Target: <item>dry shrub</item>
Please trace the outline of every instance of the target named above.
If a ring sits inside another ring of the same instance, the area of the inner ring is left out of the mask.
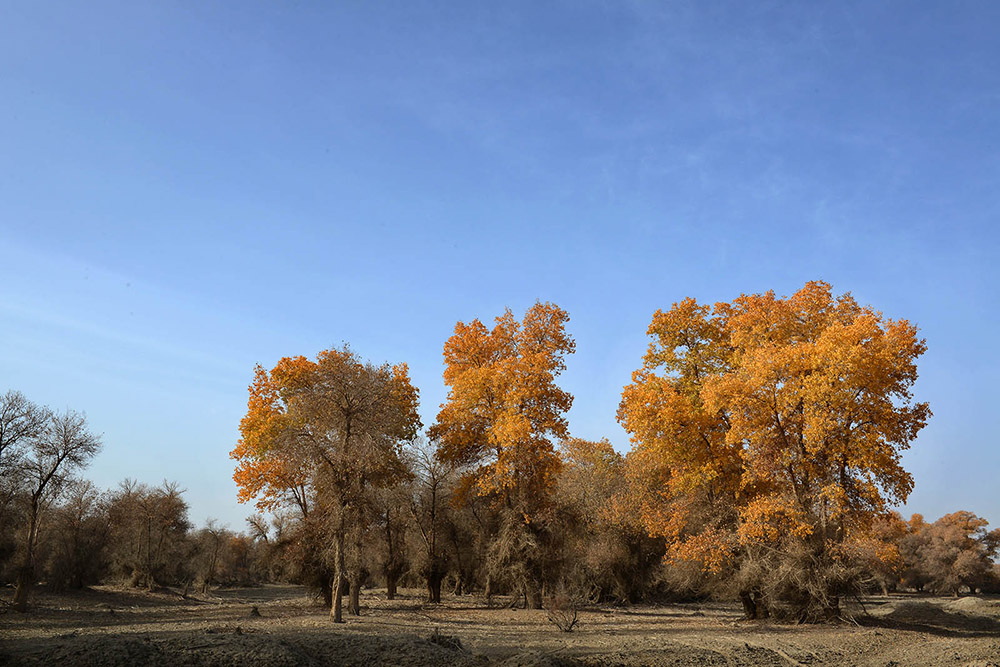
[[[821,549],[807,542],[789,539],[777,548],[748,550],[738,568],[730,575],[720,580],[720,589],[731,595],[736,592],[742,601],[748,619],[772,618],[784,622],[810,623],[843,620],[841,602],[847,598],[856,598],[871,588],[874,580],[868,563],[854,558],[846,551],[835,552]]]
[[[576,601],[570,596],[564,593],[558,593],[549,597],[546,601],[545,607],[548,620],[563,632],[572,632],[578,622],[578,613]]]
[[[719,584],[712,576],[705,572],[700,563],[682,560],[674,561],[665,560],[655,571],[655,579],[656,591],[661,599],[677,602],[692,602],[706,599]]]
[[[538,609],[543,608],[542,589],[545,584],[545,573],[558,571],[558,550],[552,548],[550,541],[552,536],[544,520],[525,521],[524,514],[513,511],[506,511],[501,515],[499,531],[487,551],[486,570],[491,577],[493,585],[502,590],[524,595],[527,606]]]

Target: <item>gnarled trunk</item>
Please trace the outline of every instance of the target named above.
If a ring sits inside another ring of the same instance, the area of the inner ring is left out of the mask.
[[[752,591],[740,591],[739,596],[744,612],[744,618],[747,620],[760,620],[770,617],[770,610],[762,593],[757,589]]]
[[[740,591],[739,598],[743,607],[745,620],[755,620],[762,618],[761,613],[759,597],[755,597],[750,591]]]

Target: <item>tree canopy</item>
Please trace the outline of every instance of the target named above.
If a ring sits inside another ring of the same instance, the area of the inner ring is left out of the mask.
[[[553,303],[536,303],[519,323],[509,309],[496,319],[494,328],[489,329],[477,319],[468,324],[459,322],[444,348],[445,365],[444,380],[450,391],[429,434],[439,442],[439,455],[443,461],[474,467],[467,479],[483,494],[500,494],[541,492],[553,485],[552,476],[560,464],[552,440],[568,437],[568,425],[563,415],[572,405],[572,396],[556,385],[555,379],[565,368],[564,356],[575,351],[575,343],[565,330],[568,314]]]

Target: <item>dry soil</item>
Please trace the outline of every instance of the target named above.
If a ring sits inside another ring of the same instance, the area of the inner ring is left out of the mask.
[[[362,614],[338,626],[330,622],[327,611],[295,586],[267,586],[262,588],[223,590],[187,598],[167,589],[153,594],[103,586],[67,595],[36,594],[30,613],[21,614],[8,610],[9,590],[0,593],[0,665],[117,665],[308,666],[321,665],[506,666],[727,665],[1000,665],[1000,600],[976,597],[936,598],[900,595],[866,600],[863,608],[850,609],[856,620],[836,625],[799,626],[741,621],[738,606],[713,603],[636,606],[597,606],[580,609],[577,629],[565,634],[549,622],[544,611],[489,607],[477,596],[447,597],[442,605],[425,604],[419,590],[405,590],[392,602],[379,590],[366,591],[362,598]]]

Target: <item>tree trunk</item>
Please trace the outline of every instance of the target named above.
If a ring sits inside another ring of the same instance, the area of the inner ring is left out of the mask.
[[[427,582],[428,596],[427,601],[430,603],[441,603],[441,585],[444,575],[441,571],[433,570],[427,575]]]
[[[388,554],[388,564],[384,568],[384,574],[386,578],[387,600],[394,600],[397,592],[397,583],[400,569],[402,569],[397,562],[398,539],[394,542],[393,535],[393,527],[391,511],[387,509],[385,513],[386,528],[385,535]]]
[[[360,616],[360,610],[359,597],[361,581],[360,576],[356,574],[350,581],[349,604],[349,610],[352,615],[356,616]]]
[[[839,605],[840,596],[829,596],[825,611],[826,620],[830,621],[838,619],[841,615]]]
[[[453,591],[453,595],[458,596],[463,595],[464,591],[463,587],[464,581],[462,574],[459,572],[456,578],[456,582]]]
[[[764,599],[763,594],[759,591],[754,591],[753,596],[755,604],[757,619],[765,619],[770,617],[770,610]]]
[[[363,568],[360,561],[363,553],[362,535],[361,531],[355,531],[355,562],[350,580],[349,601],[349,610],[353,616],[360,616],[360,606],[359,602],[360,588],[363,582],[362,576]]]
[[[16,582],[16,587],[12,603],[12,607],[15,611],[22,612],[26,612],[29,592],[31,586],[33,582],[34,576],[33,567],[29,564],[24,564],[18,571]]]
[[[345,576],[344,534],[342,530],[338,530],[335,536],[335,574],[331,585],[333,601],[331,608],[331,617],[334,623],[343,623],[342,608],[343,585]]]
[[[331,588],[332,595],[331,618],[334,623],[343,623],[343,598],[342,591],[343,573],[339,570],[334,576]]]
[[[389,570],[386,574],[387,600],[394,600],[397,592],[397,588],[398,574],[393,570]]]
[[[333,575],[325,576],[324,577],[321,584],[321,592],[324,602],[324,606],[328,607],[332,607],[333,601],[333,590],[335,583],[333,579]]]
[[[214,578],[216,569],[220,544],[218,539],[216,539],[207,575],[203,583],[202,590],[203,593],[207,593],[210,589]]]
[[[16,588],[11,605],[14,610],[20,612],[26,612],[30,589],[34,581],[35,550],[38,536],[38,518],[39,508],[37,500],[33,496],[27,537],[26,548],[23,561],[18,570]]]
[[[757,605],[750,593],[745,591],[740,591],[739,596],[744,612],[744,616],[746,620],[757,620]]]

